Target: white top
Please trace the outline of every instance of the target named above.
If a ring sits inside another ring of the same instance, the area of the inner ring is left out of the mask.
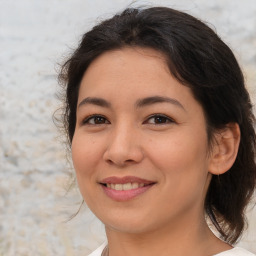
[[[238,247],[235,247],[231,249],[220,253],[213,256],[254,256],[256,255],[242,248]]]
[[[106,242],[103,244],[90,254],[87,256],[101,256],[102,252],[107,244],[107,242]]]
[[[229,250],[222,252],[218,254],[212,256],[256,256],[256,255],[244,249],[239,247],[236,247]],[[106,242],[103,244],[90,254],[87,256],[101,256],[101,254],[103,250],[107,244]]]

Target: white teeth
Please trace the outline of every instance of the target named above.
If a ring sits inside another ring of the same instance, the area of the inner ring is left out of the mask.
[[[122,188],[123,186],[123,190],[128,190],[132,189],[132,187],[131,183],[125,183],[127,184],[123,184]]]
[[[115,184],[115,188],[113,189],[118,190],[123,190],[123,185],[121,184]]]
[[[137,183],[132,183],[132,188],[134,189],[139,187],[139,184]],[[143,183],[143,185],[144,185],[144,184]]]
[[[132,183],[118,184],[114,184],[110,183],[112,184],[107,183],[107,185],[106,183],[107,187],[115,190],[129,190],[134,189],[145,186],[145,184],[141,183]]]

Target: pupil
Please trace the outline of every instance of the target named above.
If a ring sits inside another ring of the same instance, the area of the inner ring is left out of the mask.
[[[95,119],[95,123],[100,124],[104,123],[104,118],[102,117],[96,117]]]
[[[156,117],[156,121],[155,119],[156,123],[165,123],[166,122],[166,118],[164,117]]]

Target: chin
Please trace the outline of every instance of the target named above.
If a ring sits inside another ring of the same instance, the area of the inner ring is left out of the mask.
[[[129,223],[125,224],[123,223],[121,224],[117,223],[112,224],[114,225],[105,224],[106,229],[113,230],[121,233],[132,234],[141,234],[147,232],[149,232],[149,227],[147,226],[145,227],[140,225]]]
[[[128,215],[126,219],[124,215],[120,218],[115,218],[114,220],[112,216],[112,218],[101,218],[101,220],[107,229],[114,230],[122,233],[139,234],[147,232],[149,232],[154,229],[153,226],[156,226],[152,223],[150,223],[150,219],[148,219],[144,217],[139,217],[138,215],[133,217],[129,216]],[[114,216],[116,215],[111,215]]]

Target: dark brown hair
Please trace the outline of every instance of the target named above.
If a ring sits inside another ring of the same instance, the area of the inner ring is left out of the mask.
[[[154,7],[145,9],[138,9],[130,8],[101,23],[85,34],[82,39],[78,48],[63,66],[59,77],[64,86],[65,93],[63,123],[67,133],[70,145],[73,137],[76,123],[76,109],[80,82],[86,70],[93,60],[104,52],[125,47],[148,47],[159,51],[165,55],[170,71],[177,80],[192,90],[194,96],[203,107],[207,121],[209,140],[213,140],[214,132],[231,122],[238,123],[241,131],[241,140],[236,161],[229,171],[219,176],[213,176],[208,191],[205,201],[205,210],[220,234],[223,240],[232,243],[236,242],[243,230],[246,222],[244,213],[255,188],[256,184],[255,144],[256,140],[254,125],[255,120],[250,99],[244,84],[243,74],[232,52],[213,30],[199,20],[185,13],[165,7]]]

